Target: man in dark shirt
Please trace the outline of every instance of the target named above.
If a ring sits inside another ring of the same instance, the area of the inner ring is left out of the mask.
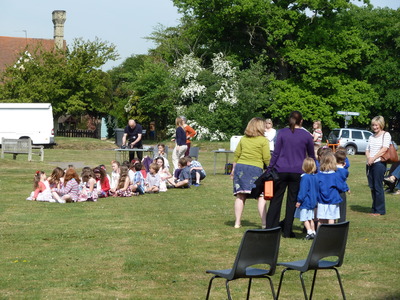
[[[128,126],[126,126],[124,130],[124,134],[122,138],[122,146],[123,146],[127,145],[129,149],[130,148],[134,148],[143,149],[142,140],[142,127],[139,123],[138,125],[134,120],[129,120],[128,122]],[[130,163],[134,158],[135,156],[135,152],[137,153],[138,161],[142,161],[143,156],[143,152],[142,151],[130,151],[129,154],[129,159]]]

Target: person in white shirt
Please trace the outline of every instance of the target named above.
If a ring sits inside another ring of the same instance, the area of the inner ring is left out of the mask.
[[[383,215],[386,213],[385,206],[385,196],[382,182],[386,171],[386,163],[381,161],[381,156],[385,154],[389,147],[391,141],[391,137],[390,133],[383,130],[385,126],[385,122],[383,116],[375,116],[371,122],[371,127],[374,134],[369,137],[368,144],[366,151],[367,167],[367,173],[368,183],[371,190],[372,200],[372,208],[371,215],[376,216]]]

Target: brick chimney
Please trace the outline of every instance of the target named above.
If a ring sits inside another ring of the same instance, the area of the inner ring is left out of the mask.
[[[64,45],[64,24],[66,20],[66,11],[62,10],[56,10],[52,12],[52,19],[54,26],[54,35],[55,47],[58,49],[63,49]]]

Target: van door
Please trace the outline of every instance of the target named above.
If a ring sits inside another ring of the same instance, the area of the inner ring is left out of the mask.
[[[364,139],[364,137],[361,130],[353,130],[351,134],[352,134],[352,138],[351,141],[355,143],[357,146],[357,151],[360,152],[365,152],[366,150],[367,143]]]

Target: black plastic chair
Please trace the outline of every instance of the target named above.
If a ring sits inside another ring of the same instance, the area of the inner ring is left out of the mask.
[[[199,154],[199,147],[191,147],[189,150],[189,156],[191,156],[191,157],[196,159],[197,160],[198,160]]]
[[[229,287],[229,282],[241,278],[249,278],[247,297],[249,299],[252,280],[254,278],[268,278],[274,300],[276,297],[273,284],[271,279],[269,276],[273,275],[275,272],[279,249],[280,241],[280,226],[272,229],[254,230],[247,230],[244,234],[234,263],[232,269],[220,270],[207,270],[206,273],[214,274],[209,283],[206,299],[209,298],[212,282],[216,278],[226,278],[226,287],[228,299],[231,299]],[[269,269],[252,268],[251,266],[261,264],[269,264]]]
[[[310,270],[314,270],[314,274],[310,294],[310,299],[312,299],[315,281],[317,274],[317,270],[324,269],[331,269],[335,270],[343,297],[343,299],[346,299],[345,294],[339,273],[338,269],[336,268],[341,266],[343,262],[348,234],[349,221],[336,224],[324,224],[320,225],[317,231],[315,239],[314,239],[310,250],[307,259],[291,262],[278,263],[278,265],[287,267],[282,271],[277,294],[277,298],[279,298],[280,291],[284,275],[287,270],[295,270],[300,271],[300,277],[305,299],[308,299],[306,290],[302,274]],[[333,261],[322,259],[329,257],[337,257],[337,260]]]

